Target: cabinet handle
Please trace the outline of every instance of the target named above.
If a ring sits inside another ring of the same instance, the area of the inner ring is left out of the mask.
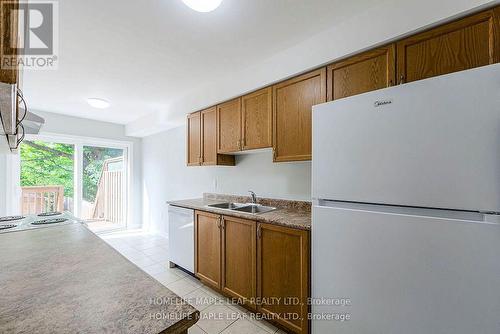
[[[273,146],[273,159],[276,159],[276,150]]]
[[[225,230],[225,221],[224,217],[222,217],[221,222],[222,229]]]
[[[261,225],[259,224],[257,228],[257,235],[258,239],[261,239],[262,233]]]
[[[220,230],[221,226],[221,219],[219,216],[217,219],[217,226]]]
[[[399,83],[400,85],[405,83],[405,77],[403,74],[400,76],[400,80]]]

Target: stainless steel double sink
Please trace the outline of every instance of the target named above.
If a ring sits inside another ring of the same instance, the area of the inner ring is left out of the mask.
[[[249,213],[254,214],[258,214],[272,211],[277,209],[274,207],[270,207],[256,204],[248,203],[236,203],[228,202],[226,203],[222,203],[207,205],[207,207],[217,208],[222,209],[235,211]]]

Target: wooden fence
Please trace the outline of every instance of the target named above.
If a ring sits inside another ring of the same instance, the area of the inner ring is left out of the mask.
[[[123,223],[123,171],[104,171],[101,177],[94,207],[93,214],[93,218],[96,219],[103,220],[115,223]]]
[[[22,187],[21,206],[23,215],[36,214],[55,211],[64,211],[64,186],[28,186],[26,187]]]
[[[120,224],[124,222],[124,179],[123,181],[124,175],[122,170],[109,171],[109,164],[123,161],[122,157],[110,159],[105,161],[100,179],[98,184],[98,188],[92,214],[93,219],[99,220],[103,220],[114,223]]]

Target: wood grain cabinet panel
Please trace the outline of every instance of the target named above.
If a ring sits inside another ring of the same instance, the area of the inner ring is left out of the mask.
[[[216,141],[217,137],[216,122],[216,109],[214,106],[213,108],[207,109],[201,112],[201,118],[202,140],[202,165],[217,165],[217,145]]]
[[[256,222],[249,220],[234,218],[235,217],[222,216],[222,291],[226,294],[243,301],[248,307],[255,308],[256,286]]]
[[[214,107],[188,115],[187,120],[187,166],[211,166],[216,165],[235,166],[235,160],[234,156],[226,155],[217,153],[217,131],[216,108]]]
[[[202,160],[201,145],[201,112],[195,112],[187,116],[187,166],[199,166]]]
[[[17,48],[19,40],[19,36],[18,19],[16,15],[9,15],[13,12],[11,11],[19,8],[19,0],[0,0],[0,6],[2,7],[0,11],[0,30],[2,40],[1,47],[3,48],[0,53],[2,55],[8,55],[13,57],[17,57]],[[0,82],[12,84],[18,84],[20,87],[20,68],[12,68],[4,65],[4,61],[0,61]]]
[[[396,73],[396,59],[395,44],[384,47],[381,47],[349,58],[332,64],[327,67],[327,85],[328,101],[334,100],[379,89],[391,86],[395,83]]]
[[[216,289],[221,289],[221,217],[218,215],[200,211],[195,211],[195,274],[199,279],[208,285]]]
[[[308,333],[309,324],[308,319],[308,297],[310,292],[309,281],[310,266],[309,261],[309,231],[297,230],[269,224],[258,224],[257,255],[257,275],[258,297],[265,301],[257,307],[260,312],[278,317],[277,322],[297,333]],[[287,318],[285,314],[299,314],[299,319]]]
[[[241,151],[241,99],[238,98],[224,103],[217,106],[217,153],[231,153]]]
[[[241,101],[242,129],[242,150],[248,150],[272,147],[272,88],[269,87],[244,96],[243,96]]]
[[[318,104],[326,102],[326,67],[318,70],[308,73],[273,86],[273,134],[274,138],[273,149],[273,158],[274,162],[311,160],[312,154],[312,106]]]
[[[398,77],[401,82],[410,82],[499,62],[500,58],[500,7],[497,7],[438,27],[410,37],[397,43]]]

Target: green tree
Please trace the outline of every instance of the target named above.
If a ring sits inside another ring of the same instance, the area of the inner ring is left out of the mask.
[[[89,202],[94,202],[97,194],[97,189],[105,160],[106,160],[123,156],[123,151],[120,149],[84,146],[83,151],[83,182],[84,186],[83,191],[83,199]]]
[[[64,193],[65,197],[73,197],[74,154],[74,146],[66,144],[50,143],[39,141],[24,141],[21,146],[20,156],[21,158],[21,186],[39,186],[60,185],[64,186]]]
[[[74,145],[36,141],[26,141],[21,144],[21,186],[51,186],[60,185],[64,186],[64,196],[72,198],[74,194],[73,186],[74,168]],[[98,185],[105,160],[122,156],[124,152],[120,149],[84,146],[83,149],[83,199],[89,202],[95,201]],[[124,168],[120,164],[119,168]]]

